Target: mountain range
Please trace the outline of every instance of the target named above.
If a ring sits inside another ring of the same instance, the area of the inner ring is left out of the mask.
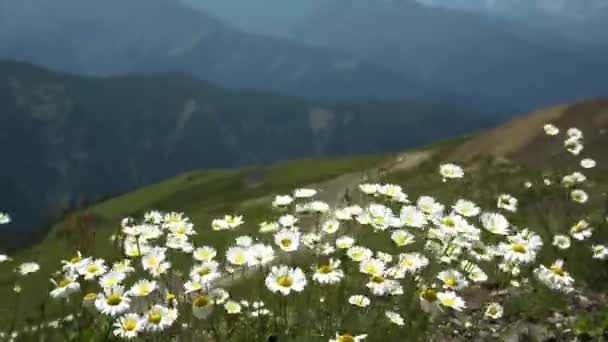
[[[62,210],[79,206],[106,196],[148,184],[184,171],[201,168],[212,168],[270,164],[274,161],[312,156],[344,155],[393,151],[430,142],[443,137],[458,135],[495,124],[499,119],[467,107],[458,107],[451,103],[379,102],[357,105],[328,106],[296,98],[260,92],[220,88],[183,73],[137,74],[105,78],[93,78],[53,72],[30,64],[0,61],[0,127],[0,153],[6,162],[0,172],[1,208],[14,216],[14,229],[25,237],[37,228],[44,229],[43,221],[60,214]],[[17,235],[10,243],[18,243]]]
[[[283,39],[244,32],[211,16],[173,0],[134,0],[126,1],[112,0],[94,3],[74,0],[34,0],[25,2],[18,0],[0,0],[0,57],[30,62],[63,71],[100,76],[114,75],[135,72],[183,71],[223,86],[258,89],[331,101],[363,99],[414,98],[424,90],[412,80],[334,49],[314,48]]]
[[[0,0],[0,41],[0,56],[35,63],[58,70],[102,76],[136,72],[181,71],[222,86],[270,91],[328,102],[408,99],[433,101],[437,98],[462,101],[496,113],[524,111],[550,104],[607,95],[608,49],[600,49],[518,21],[460,10],[426,6],[413,0],[387,1],[345,0],[311,1],[294,0],[288,7],[273,0],[264,3],[235,0],[223,2],[152,0],[106,1],[93,4],[70,0],[33,0],[26,2],[14,0]],[[245,32],[243,28],[267,25],[264,29]],[[256,9],[260,16],[244,15],[250,9]]]

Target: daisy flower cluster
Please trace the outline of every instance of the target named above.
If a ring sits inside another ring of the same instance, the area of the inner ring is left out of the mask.
[[[106,332],[123,339],[161,339],[181,333],[192,339],[211,337],[227,340],[239,338],[262,340],[278,331],[305,336],[323,336],[326,340],[339,342],[362,341],[376,331],[344,331],[344,325],[356,330],[358,326],[348,322],[366,322],[373,316],[379,331],[387,332],[392,340],[398,340],[410,325],[412,307],[420,309],[438,325],[464,316],[487,322],[498,322],[505,314],[503,297],[486,295],[481,303],[470,298],[482,288],[500,285],[507,292],[528,283],[541,286],[560,295],[576,293],[578,283],[563,257],[546,262],[543,252],[550,248],[554,253],[565,253],[593,239],[595,220],[585,213],[561,229],[554,228],[549,239],[518,216],[526,205],[526,199],[513,192],[495,192],[489,201],[474,201],[462,195],[448,202],[427,194],[411,197],[399,184],[366,182],[356,187],[367,203],[335,207],[318,199],[319,190],[301,187],[289,193],[277,194],[270,201],[270,215],[262,222],[249,222],[239,215],[226,215],[212,220],[207,227],[196,226],[184,213],[152,211],[145,213],[142,219],[125,218],[113,238],[119,247],[120,255],[114,258],[98,258],[77,253],[62,262],[60,270],[53,275],[49,296],[56,301],[81,304],[83,314],[92,316]],[[567,201],[577,209],[571,212],[579,215],[590,201],[585,176],[579,171],[563,176],[560,189],[566,189]],[[459,164],[440,164],[437,177],[448,186],[463,181],[465,170]],[[583,150],[583,133],[570,127],[564,145],[568,152],[578,156]],[[594,239],[586,249],[590,260],[608,260],[608,246]],[[212,245],[208,237],[238,233],[246,227],[248,233],[237,236],[224,248]],[[14,270],[23,278],[40,270],[36,262],[24,262]],[[543,129],[550,136],[560,135],[560,128],[548,123]],[[245,286],[251,299],[234,296],[233,290]],[[595,161],[587,157],[579,162],[582,168],[595,167]],[[0,214],[0,223],[11,222],[7,214]],[[6,256],[0,255],[0,262],[11,260]]]

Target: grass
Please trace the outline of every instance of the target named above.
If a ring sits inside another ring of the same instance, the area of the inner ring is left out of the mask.
[[[116,258],[116,252],[108,246],[109,237],[120,227],[120,221],[127,216],[140,217],[143,213],[152,209],[184,212],[195,225],[198,235],[193,239],[196,245],[210,245],[222,251],[237,235],[245,235],[257,232],[258,226],[270,213],[268,202],[252,205],[244,204],[258,198],[288,192],[299,186],[319,183],[346,173],[359,171],[374,167],[390,157],[385,155],[372,155],[336,158],[315,158],[282,162],[267,168],[250,167],[241,169],[227,170],[192,171],[161,182],[144,187],[107,200],[80,211],[80,213],[88,212],[92,218],[86,229],[94,236],[90,252],[96,256],[111,259]],[[59,269],[60,260],[68,258],[78,250],[84,250],[84,246],[70,245],[66,239],[66,222],[58,222],[41,243],[13,255],[15,262],[0,264],[0,298],[11,298],[13,285],[12,268],[20,262],[35,261],[41,265],[41,271],[29,276],[28,281],[20,284],[29,298],[21,303],[21,311],[18,315],[18,322],[23,322],[38,315],[40,306],[48,296],[50,272]],[[211,229],[211,220],[231,213],[243,215],[247,222],[238,232],[229,232],[225,234],[215,234]],[[8,300],[0,302],[0,327],[6,327],[11,322],[14,303]],[[246,182],[247,177],[261,173],[260,183],[252,186]],[[51,315],[60,309],[56,307],[49,307],[47,314]]]
[[[216,247],[220,254],[240,235],[256,235],[259,222],[276,218],[278,214],[269,208],[272,195],[286,193],[297,187],[308,185],[330,188],[329,181],[349,173],[356,173],[390,164],[392,156],[365,156],[361,157],[311,159],[285,162],[266,168],[255,167],[233,170],[194,171],[111,199],[88,208],[92,220],[87,232],[94,232],[93,247],[86,253],[112,260],[118,256],[108,245],[108,237],[119,228],[120,220],[126,216],[140,217],[150,209],[184,212],[195,224],[198,234],[193,239],[195,246],[208,245]],[[599,209],[589,212],[567,201],[563,188],[542,186],[541,172],[491,158],[479,157],[464,164],[467,175],[463,181],[443,183],[437,173],[438,164],[445,161],[465,138],[457,143],[441,143],[426,148],[434,152],[431,158],[412,169],[385,173],[377,181],[401,185],[412,201],[422,195],[432,195],[447,206],[462,198],[474,201],[484,209],[496,208],[496,194],[503,191],[519,198],[521,209],[509,219],[517,226],[530,228],[543,238],[545,245],[538,260],[547,266],[557,258],[566,258],[568,269],[581,287],[600,293],[608,292],[608,270],[602,262],[591,260],[589,245],[573,241],[573,247],[567,251],[558,251],[549,244],[555,233],[566,233],[576,218],[587,216],[597,228],[593,236],[594,241],[608,241],[608,227],[603,218],[607,212],[602,198],[592,197],[588,205]],[[342,256],[346,277],[342,284],[331,289],[312,286],[305,293],[289,296],[288,303],[267,291],[263,283],[266,272],[252,274],[228,287],[233,298],[262,299],[276,312],[288,305],[296,310],[284,312],[283,319],[292,323],[291,331],[316,332],[308,335],[305,341],[328,340],[314,335],[331,333],[336,326],[349,331],[371,333],[370,340],[398,341],[403,331],[389,324],[383,314],[384,310],[396,310],[405,317],[408,340],[425,341],[432,335],[449,331],[448,326],[435,323],[420,310],[416,284],[411,279],[402,282],[406,294],[397,302],[373,298],[375,308],[380,310],[357,312],[345,305],[348,295],[367,292],[360,286],[368,280]],[[21,303],[17,323],[35,321],[42,303],[48,296],[48,290],[41,291],[42,284],[48,283],[49,271],[58,269],[60,261],[80,247],[67,242],[65,223],[58,223],[42,243],[14,256],[16,262],[35,260],[41,264],[41,271],[30,276],[20,284],[28,299]],[[523,291],[504,300],[506,322],[544,319],[553,312],[567,310],[567,302],[563,296],[542,286],[535,286],[533,293]],[[424,238],[405,248],[394,245],[386,233],[375,232],[369,227],[346,225],[339,234],[352,234],[363,246],[393,255],[422,249]],[[225,214],[244,215],[246,223],[235,231],[215,232],[210,229],[210,221]],[[309,270],[311,264],[327,263],[326,257],[304,254],[289,258],[289,263]],[[605,317],[582,316],[577,324],[579,331],[591,331],[596,334]],[[9,325],[15,306],[10,300],[0,304],[0,327]],[[490,278],[499,283],[508,280],[491,264],[480,263]],[[0,286],[0,297],[12,298],[12,278],[4,277]],[[250,333],[261,334],[252,327],[243,325],[243,330],[234,334],[234,340],[252,339]],[[188,269],[192,261],[185,257],[171,259],[176,268]],[[45,315],[53,317],[65,311],[55,303],[45,308]],[[603,178],[590,185],[598,193],[608,190],[608,182]],[[424,270],[423,278],[432,278],[441,269],[437,263]],[[482,287],[476,294],[481,302],[491,299],[490,291]],[[1,264],[0,274],[10,274],[10,265]],[[523,180],[534,180],[535,184],[530,190],[523,186]],[[229,329],[230,320],[218,324],[223,329]],[[286,337],[280,341],[299,341]],[[331,326],[322,325],[327,321]]]

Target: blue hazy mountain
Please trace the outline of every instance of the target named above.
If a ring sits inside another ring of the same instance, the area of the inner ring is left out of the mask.
[[[415,97],[420,94],[422,87],[413,80],[355,57],[348,53],[326,48],[313,48],[292,41],[244,32],[211,16],[174,0],[85,1],[73,0],[0,0],[0,57],[22,60],[64,71],[100,76],[149,71],[179,71],[192,73],[198,77],[225,86],[241,88],[251,88],[332,101],[374,98],[392,98]]]

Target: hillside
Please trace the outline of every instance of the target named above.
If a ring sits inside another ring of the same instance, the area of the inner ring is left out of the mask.
[[[598,161],[598,167],[590,171],[598,175],[605,175],[608,170],[608,156],[605,151],[608,144],[608,100],[601,99],[573,104],[565,104],[547,108],[528,114],[520,116],[507,124],[479,135],[454,151],[454,158],[461,159],[471,159],[483,154],[506,158],[531,167],[561,169],[565,164],[570,163],[581,157],[574,157],[563,156],[561,146],[545,136],[543,126],[547,123],[552,123],[565,130],[571,127],[577,127],[585,132],[584,138],[586,147],[581,153],[582,157],[591,157]]]
[[[244,32],[207,14],[184,5],[181,1],[165,0],[139,0],[125,1],[113,0],[94,3],[71,0],[36,0],[24,2],[20,0],[0,0],[0,58],[25,61],[68,72],[102,76],[115,75],[133,72],[158,72],[177,71],[186,72],[220,85],[239,88],[251,88],[330,101],[347,100],[414,98],[428,94],[414,79],[401,76],[335,49],[314,48],[291,41]]]
[[[602,169],[604,141],[593,137],[594,131],[603,127],[605,100],[551,108],[523,117],[489,132],[444,142],[398,154],[341,158],[310,159],[280,163],[274,166],[224,170],[194,171],[106,200],[75,213],[56,225],[41,243],[13,254],[14,262],[37,261],[41,266],[41,271],[28,276],[29,282],[20,284],[31,297],[22,304],[20,319],[37,319],[36,307],[47,294],[36,289],[59,264],[59,260],[79,250],[85,254],[115,260],[117,251],[108,245],[108,238],[119,231],[121,219],[128,216],[138,218],[151,209],[184,212],[192,221],[198,234],[191,238],[195,246],[211,245],[221,253],[239,236],[248,235],[264,240],[267,236],[258,234],[258,224],[282,213],[271,210],[270,203],[275,196],[303,186],[319,190],[318,199],[326,202],[332,207],[345,205],[345,191],[349,191],[352,201],[370,204],[356,186],[364,181],[393,183],[402,186],[412,200],[424,195],[431,195],[443,203],[452,203],[463,196],[486,208],[495,208],[497,194],[503,192],[511,194],[520,200],[518,214],[508,214],[514,225],[525,224],[546,242],[538,261],[549,264],[559,256],[566,259],[581,295],[597,302],[586,306],[587,315],[596,315],[598,310],[605,310],[608,300],[605,296],[607,274],[601,260],[590,260],[588,246],[574,240],[572,249],[561,251],[551,247],[552,236],[569,228],[575,218],[585,214],[597,229],[591,241],[603,243],[607,240],[604,201],[595,195],[608,190],[608,180],[599,174],[583,172],[591,178],[584,189],[594,194],[590,199],[589,210],[570,206],[563,199],[563,190],[559,185],[543,187],[542,181],[546,168],[552,168],[551,160],[544,158],[545,150],[541,149],[541,139],[551,140],[557,149],[562,148],[561,138],[568,127],[579,127],[584,131],[585,155],[567,161],[566,173],[576,170],[578,159],[585,157],[595,158]],[[504,319],[499,326],[480,319],[479,329],[499,329],[499,336],[525,336],[525,330],[537,338],[551,336],[542,324],[554,312],[570,315],[581,315],[566,323],[577,334],[594,334],[608,328],[593,322],[595,316],[583,316],[578,292],[571,298],[545,288],[534,289],[534,295],[530,297],[526,286],[496,291],[493,286],[503,286],[509,283],[495,270],[487,273],[497,277],[496,283],[467,292],[467,315],[473,315],[483,309],[482,302],[499,299],[505,307]],[[398,309],[408,320],[407,331],[412,340],[425,340],[434,334],[433,321],[420,311],[419,306],[409,301],[418,297],[412,284],[406,281],[411,298]],[[403,252],[378,231],[367,228],[359,229],[348,225],[349,232],[366,246],[394,255]],[[239,276],[227,276],[220,280],[234,298],[250,298],[255,291],[250,284],[260,281],[260,273],[243,271]],[[345,328],[384,336],[385,341],[398,341],[398,333],[391,328],[377,330],[377,321],[359,318],[343,322]],[[467,177],[462,181],[443,182],[437,173],[437,165],[455,161],[464,167]],[[216,231],[210,229],[211,221],[226,214],[243,215],[246,223],[236,230]],[[9,269],[13,264],[0,264],[3,276],[0,296],[8,297],[12,286]],[[548,122],[556,124],[562,130],[558,137],[543,136],[543,124]],[[56,317],[63,312],[57,303],[49,301],[45,317]],[[188,265],[187,255],[177,255],[172,259],[175,269]],[[448,325],[439,327],[438,334],[463,327]],[[0,326],[6,326],[11,315],[1,314]],[[304,256],[291,261],[297,264],[311,262]],[[0,310],[7,313],[15,310],[6,302]],[[304,215],[301,227],[314,226]],[[521,165],[518,151],[528,151]],[[533,181],[532,189],[523,187],[523,181]],[[304,304],[308,299],[296,296],[296,303]],[[453,319],[463,320],[467,317],[457,313]],[[246,284],[239,281],[240,277],[248,278]],[[269,304],[272,297],[264,297]]]
[[[32,231],[43,227],[50,214],[59,214],[60,210],[89,203],[104,197],[148,184],[184,171],[201,168],[268,164],[278,160],[301,158],[309,156],[344,155],[395,151],[430,142],[443,136],[453,136],[493,125],[498,119],[453,104],[405,102],[389,102],[347,106],[327,106],[295,98],[258,92],[222,89],[184,74],[172,73],[124,76],[107,78],[89,78],[53,72],[24,63],[0,62],[0,108],[1,112],[0,152],[9,162],[0,172],[1,198],[6,210],[11,211],[16,219],[10,230],[19,234],[13,240],[4,240],[0,245],[19,243],[19,237],[30,239]],[[436,122],[446,123],[437,128]]]
[[[359,57],[416,79],[422,79],[428,87],[458,94],[474,101],[482,99],[496,103],[512,104],[522,112],[556,103],[568,103],[608,94],[605,84],[607,66],[605,50],[570,40],[556,33],[546,32],[524,22],[485,14],[425,6],[414,1],[392,1],[372,2],[363,0],[330,2],[300,24],[293,32],[296,39],[316,46],[337,48],[350,52]]]

